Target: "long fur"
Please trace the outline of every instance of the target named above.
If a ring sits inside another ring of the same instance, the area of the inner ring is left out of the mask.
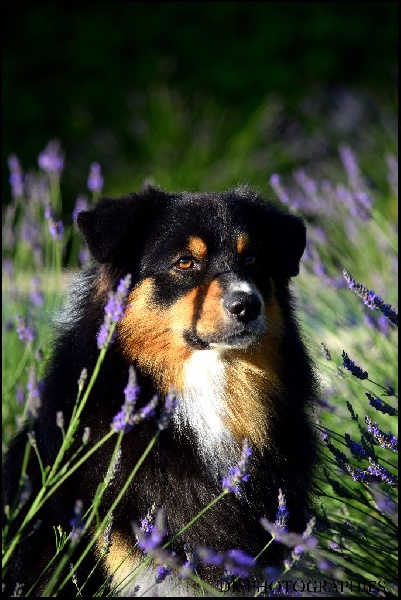
[[[46,368],[40,415],[34,425],[38,448],[45,466],[53,463],[62,439],[56,424],[56,413],[61,410],[67,423],[76,398],[78,377],[85,366],[91,375],[98,356],[96,340],[109,293],[128,272],[133,275],[126,314],[118,325],[117,338],[109,350],[83,413],[73,452],[80,443],[83,427],[90,427],[92,444],[106,434],[121,407],[130,363],[135,367],[141,392],[139,406],[156,394],[162,399],[172,386],[177,390],[178,406],[170,427],[161,433],[156,444],[112,517],[112,543],[105,559],[97,565],[82,594],[90,598],[128,553],[132,553],[113,579],[117,583],[138,564],[132,521],[140,522],[153,504],[163,508],[170,537],[174,535],[221,491],[221,480],[239,460],[243,438],[247,438],[253,450],[249,482],[236,494],[227,495],[171,546],[182,559],[199,545],[223,551],[237,547],[255,556],[270,538],[258,522],[262,516],[274,521],[279,487],[284,491],[289,512],[289,530],[303,531],[308,517],[315,447],[309,412],[317,392],[313,368],[295,317],[289,282],[297,273],[305,242],[305,227],[299,218],[287,215],[244,186],[219,194],[171,194],[149,187],[119,200],[104,199],[90,211],[80,214],[79,225],[95,261],[93,265],[73,281],[70,300],[59,322],[51,358]],[[93,456],[51,497],[41,512],[37,528],[20,543],[4,580],[9,594],[18,582],[28,590],[55,552],[53,527],[60,525],[68,533],[77,498],[87,510],[109,465],[114,439]],[[121,459],[114,478],[99,509],[103,517],[157,428],[154,419],[144,422],[123,437]],[[27,425],[16,435],[3,468],[3,505],[11,503],[16,493],[28,429]],[[242,295],[257,306],[254,315],[243,321],[228,307],[232,297]],[[99,543],[77,571],[78,584],[82,584],[98,560]],[[40,487],[40,471],[32,454],[28,471],[34,494]],[[286,552],[273,544],[262,560],[278,565]],[[215,568],[201,567],[198,573],[215,586],[223,574]],[[138,582],[143,592],[155,576],[152,570],[122,592],[127,596]],[[192,258],[194,265],[187,274],[177,261],[183,256]],[[34,594],[39,594],[49,577],[49,573],[36,584]],[[64,595],[75,594],[75,587],[65,586]]]

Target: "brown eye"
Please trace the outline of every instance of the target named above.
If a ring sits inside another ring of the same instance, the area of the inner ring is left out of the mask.
[[[253,256],[251,255],[244,257],[244,265],[249,266],[255,264],[256,260],[257,259]]]
[[[194,267],[194,261],[191,257],[187,256],[184,256],[179,259],[175,264],[176,267],[181,270],[186,270],[190,269]]]

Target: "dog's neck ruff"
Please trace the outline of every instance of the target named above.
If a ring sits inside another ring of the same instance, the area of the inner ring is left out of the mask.
[[[230,467],[238,463],[238,451],[237,444],[226,424],[227,410],[225,400],[226,391],[225,365],[220,352],[216,350],[199,350],[194,352],[188,360],[183,364],[184,382],[183,390],[178,396],[178,405],[174,415],[174,424],[181,435],[195,438],[197,452],[207,468],[217,477],[226,475]]]

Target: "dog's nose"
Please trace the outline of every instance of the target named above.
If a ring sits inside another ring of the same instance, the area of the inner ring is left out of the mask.
[[[236,291],[228,294],[224,301],[225,306],[229,313],[237,317],[239,321],[247,323],[255,319],[259,316],[261,309],[261,302],[259,297],[255,293],[251,292]]]

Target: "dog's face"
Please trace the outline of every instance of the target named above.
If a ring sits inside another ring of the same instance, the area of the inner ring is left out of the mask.
[[[282,213],[247,189],[241,188],[222,194],[167,194],[149,187],[141,193],[122,200],[105,200],[91,211],[80,214],[78,222],[93,255],[99,262],[120,267],[134,275],[134,287],[130,295],[127,312],[119,327],[125,350],[148,365],[150,370],[165,355],[165,362],[185,361],[193,351],[212,349],[224,351],[244,349],[257,343],[271,327],[278,326],[279,309],[275,295],[276,283],[297,274],[305,243],[305,227],[299,219]],[[167,363],[159,368],[166,369]]]

